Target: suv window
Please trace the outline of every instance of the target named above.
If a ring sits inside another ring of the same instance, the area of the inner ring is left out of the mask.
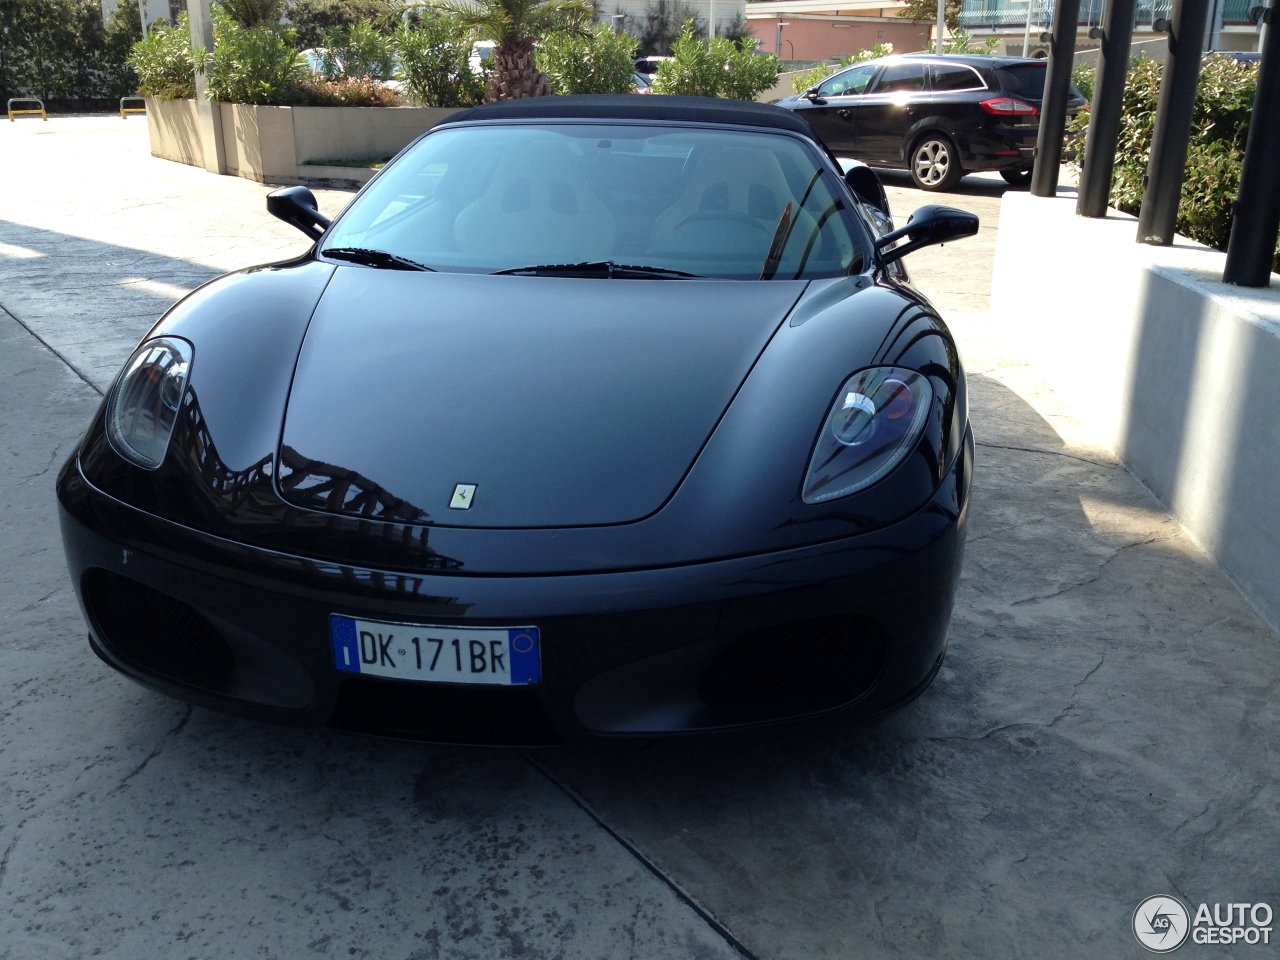
[[[1010,94],[1023,96],[1038,100],[1042,99],[1047,75],[1047,62],[1037,62],[996,67],[996,72],[1002,81],[1005,91]]]
[[[819,96],[826,97],[863,93],[878,69],[878,65],[868,64],[855,67],[830,77],[819,86],[818,90]]]
[[[933,92],[948,92],[986,89],[986,85],[974,68],[961,64],[931,64],[929,68],[931,85]]]
[[[875,88],[874,93],[911,92],[923,91],[925,84],[925,66],[920,63],[907,62],[887,65]]]

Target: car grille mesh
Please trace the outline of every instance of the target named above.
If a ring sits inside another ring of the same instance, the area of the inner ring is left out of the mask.
[[[84,595],[86,605],[103,639],[119,656],[144,670],[158,674],[174,681],[217,693],[227,688],[234,663],[230,648],[210,622],[186,603],[129,578],[102,569],[92,569],[85,574]]]
[[[741,634],[702,674],[697,691],[701,699],[731,722],[765,721],[820,712],[845,705],[866,694],[879,676],[887,647],[882,629],[870,619],[829,615]]]

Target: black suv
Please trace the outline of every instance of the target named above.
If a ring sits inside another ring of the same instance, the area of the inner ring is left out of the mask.
[[[916,184],[925,190],[944,190],[953,187],[966,172],[998,170],[1007,182],[1019,186],[1030,179],[1047,70],[1047,60],[967,55],[937,55],[918,54],[863,61],[833,74],[803,94],[775,101],[803,117],[834,154],[854,157],[869,165],[909,170]],[[1087,104],[1085,98],[1072,85],[1067,112],[1072,115]]]

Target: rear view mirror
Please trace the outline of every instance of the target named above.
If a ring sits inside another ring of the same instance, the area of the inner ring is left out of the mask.
[[[938,205],[927,205],[917,209],[910,217],[906,226],[885,234],[876,239],[875,244],[885,264],[891,263],[920,248],[974,235],[979,229],[979,219],[976,215],[954,208]],[[887,250],[889,245],[903,238],[908,238],[908,242]]]
[[[274,191],[267,196],[266,200],[268,212],[305,233],[311,239],[318,239],[331,221],[319,213],[316,199],[311,190],[304,186],[295,186]]]

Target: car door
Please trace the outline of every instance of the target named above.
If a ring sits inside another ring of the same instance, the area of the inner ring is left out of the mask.
[[[981,102],[993,96],[983,75],[971,65],[951,62],[938,62],[929,64],[929,115],[938,126],[951,137],[963,155],[989,149],[986,143],[990,138],[989,129],[999,120],[980,106]]]
[[[827,78],[818,85],[813,96],[800,102],[796,109],[810,125],[818,137],[832,152],[845,154],[861,159],[856,127],[858,105],[880,69],[880,62],[867,62],[850,67]]]
[[[859,153],[857,158],[872,164],[879,163],[900,166],[905,162],[905,138],[909,129],[927,108],[926,61],[903,60],[887,63],[868,92],[859,99],[856,122]]]

